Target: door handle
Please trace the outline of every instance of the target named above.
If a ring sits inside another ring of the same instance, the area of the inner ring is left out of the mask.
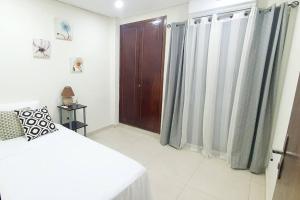
[[[283,157],[288,156],[293,157],[300,158],[300,155],[297,154],[292,152],[286,151],[285,153],[281,151],[273,150],[272,152],[276,154],[282,155]]]
[[[289,141],[289,135],[287,135],[285,139],[283,151],[276,150],[272,150],[273,153],[283,155],[281,156],[285,156],[287,153],[287,149]]]
[[[272,154],[273,153],[281,155],[282,155],[286,154],[282,151],[276,150],[272,150]]]

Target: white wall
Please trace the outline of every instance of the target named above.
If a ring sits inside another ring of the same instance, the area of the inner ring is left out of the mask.
[[[194,13],[206,11],[220,8],[225,7],[242,4],[255,2],[255,0],[191,0],[189,4],[189,13]]]
[[[183,4],[181,5],[175,6],[168,8],[151,12],[140,15],[122,18],[120,20],[120,24],[124,24],[133,22],[140,21],[157,17],[163,16],[167,16],[167,19],[168,23],[176,22],[181,21],[187,20],[188,16],[188,4]]]
[[[0,103],[16,102],[30,100],[38,100],[49,107],[49,110],[56,122],[58,122],[58,111],[56,106],[61,103],[60,93],[64,86],[71,85],[80,103],[88,105],[87,114],[87,118],[89,125],[88,130],[91,131],[104,127],[113,123],[114,111],[114,86],[109,84],[114,81],[114,64],[115,55],[113,54],[115,46],[113,46],[115,39],[112,35],[114,29],[115,21],[111,18],[98,15],[64,4],[51,0],[1,0],[0,3],[0,56],[0,90],[1,92]],[[66,41],[56,40],[54,32],[54,17],[66,19],[72,24],[74,38],[72,42]],[[52,53],[50,59],[34,59],[32,53],[32,38],[40,38],[50,40],[52,45]],[[69,57],[79,56],[84,58],[84,72],[81,74],[71,74],[69,64]]]
[[[282,150],[283,148],[286,135],[288,127],[294,98],[300,69],[299,50],[300,52],[300,17],[299,13],[295,12],[297,10],[292,10],[291,19],[295,24],[293,37],[287,39],[291,41],[290,53],[287,59],[287,69],[285,77],[283,81],[283,88],[279,103],[278,113],[277,115],[276,124],[274,128],[274,138],[272,148],[278,150]],[[270,161],[266,172],[267,196],[267,200],[271,200],[273,195],[277,179],[277,172],[278,174],[277,166],[280,159],[280,155],[273,154],[273,162]],[[259,0],[257,4],[261,7],[267,7],[273,4],[279,4],[285,1],[283,0]]]

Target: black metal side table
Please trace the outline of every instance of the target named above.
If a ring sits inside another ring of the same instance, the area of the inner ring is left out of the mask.
[[[65,127],[74,131],[77,132],[78,129],[84,128],[84,136],[86,136],[86,127],[88,126],[86,122],[86,110],[87,106],[79,104],[73,104],[69,106],[60,105],[62,106],[56,106],[59,108],[60,114],[60,124],[61,124]],[[64,110],[68,112],[73,112],[74,116],[74,120],[67,123],[63,123],[62,116],[62,111]],[[77,113],[76,115],[77,110],[81,110],[79,109],[83,109],[83,122],[77,121]]]

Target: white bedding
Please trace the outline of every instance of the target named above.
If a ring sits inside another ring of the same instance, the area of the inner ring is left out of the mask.
[[[94,142],[58,125],[60,131],[40,137],[28,143],[24,137],[0,142],[0,188],[1,200],[106,200],[110,199],[119,200],[147,200],[151,198],[148,179],[145,168],[136,162],[119,153],[104,146]]]

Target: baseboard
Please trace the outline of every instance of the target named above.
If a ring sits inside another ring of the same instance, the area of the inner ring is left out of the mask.
[[[108,129],[117,127],[119,124],[113,124],[106,126],[89,132],[88,131],[87,136],[89,136],[95,134],[101,131],[107,130]]]

